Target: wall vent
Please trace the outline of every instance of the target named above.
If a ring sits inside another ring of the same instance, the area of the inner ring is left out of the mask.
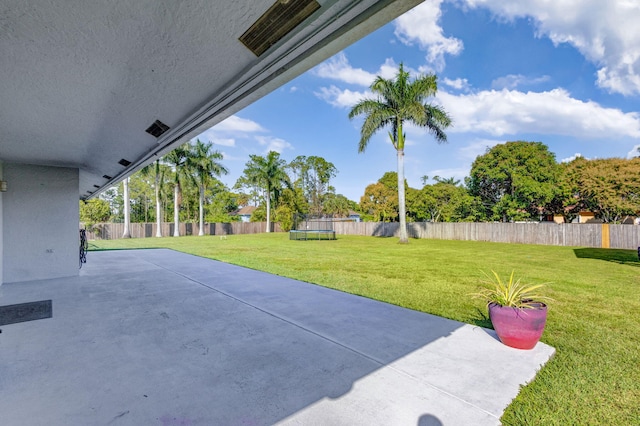
[[[118,163],[123,166],[126,167],[128,167],[131,163],[131,162],[125,159],[120,159]]]
[[[320,8],[320,4],[315,0],[278,0],[238,39],[257,56],[261,55],[290,32],[312,14]]]
[[[168,131],[170,127],[158,120],[156,120],[152,125],[148,127],[145,131],[153,136],[157,138],[159,137],[167,131]]]
[[[111,180],[112,178],[112,177],[105,174],[104,176],[103,174],[103,178],[108,179],[106,180]]]

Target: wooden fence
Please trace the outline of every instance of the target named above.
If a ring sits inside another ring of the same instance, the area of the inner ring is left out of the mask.
[[[637,249],[640,245],[640,226],[630,225],[596,224],[557,224],[550,222],[528,223],[427,223],[408,223],[408,234],[412,238],[478,241],[565,246],[617,248],[624,249]],[[353,235],[387,237],[398,237],[399,223],[365,222],[333,222],[336,235]],[[233,223],[213,223],[205,225],[205,235],[227,235],[265,233],[266,222],[235,222]],[[121,223],[105,223],[94,225],[93,230],[87,232],[88,239],[117,239],[122,237],[125,226]],[[155,237],[156,223],[131,223],[130,232],[133,238]],[[199,230],[197,224],[180,223],[180,235],[197,235]],[[162,236],[173,236],[174,223],[162,223]],[[272,232],[282,232],[278,223],[272,223]]]
[[[234,222],[232,223],[206,223],[204,231],[205,235],[221,235],[252,234],[265,232],[266,228],[266,222]],[[99,223],[92,226],[87,232],[87,237],[90,240],[103,239],[121,239],[124,232],[124,223]],[[132,238],[142,238],[155,237],[157,227],[156,223],[130,223],[130,234]],[[198,224],[188,223],[179,223],[179,229],[180,235],[198,235],[199,231]],[[172,223],[161,223],[162,236],[173,236],[175,225]],[[282,232],[278,223],[271,223],[271,232]]]
[[[411,238],[480,241],[528,244],[567,246],[636,249],[640,246],[640,226],[628,225],[596,224],[557,224],[550,222],[528,223],[427,223],[408,223],[408,233]],[[353,222],[335,222],[334,227],[336,234],[390,237],[397,237],[399,232],[399,223]]]

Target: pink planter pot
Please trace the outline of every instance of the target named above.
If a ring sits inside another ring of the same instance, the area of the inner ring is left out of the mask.
[[[547,312],[547,306],[543,303],[539,303],[540,308],[525,309],[509,307],[505,307],[495,304],[489,304],[489,316],[496,332],[499,338],[505,345],[520,349],[530,349],[534,348],[543,333],[546,322]]]

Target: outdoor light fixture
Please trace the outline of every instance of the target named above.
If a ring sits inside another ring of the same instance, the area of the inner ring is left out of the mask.
[[[5,181],[0,181],[0,192],[6,192],[7,190],[7,182]]]

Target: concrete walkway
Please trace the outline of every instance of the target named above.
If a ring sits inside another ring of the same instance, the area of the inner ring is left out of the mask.
[[[53,318],[3,326],[0,336],[0,421],[1,425],[265,425],[498,425],[502,411],[518,393],[519,386],[533,379],[538,369],[553,355],[554,349],[540,342],[533,351],[514,350],[501,344],[492,331],[305,283],[164,249],[150,250],[91,252],[79,277],[1,285],[0,305],[53,299]]]

